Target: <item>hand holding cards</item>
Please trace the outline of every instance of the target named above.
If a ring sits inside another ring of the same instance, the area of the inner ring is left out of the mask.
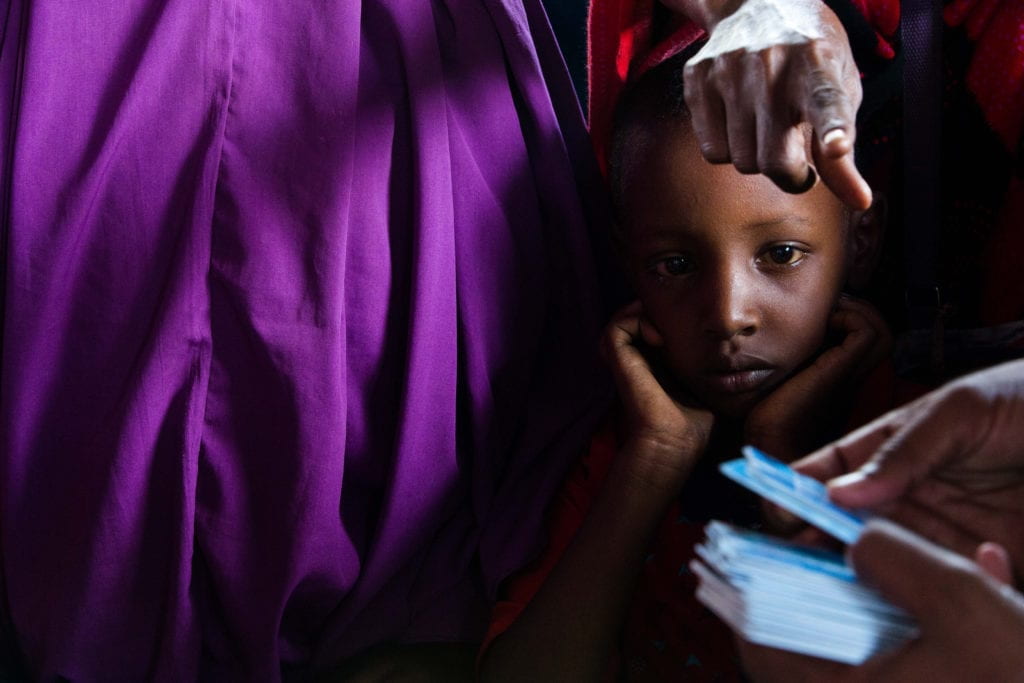
[[[706,543],[697,546],[698,559],[690,565],[701,581],[696,597],[749,642],[856,665],[917,635],[917,629],[908,614],[883,600],[873,589],[862,584],[840,554],[799,545],[713,521],[708,525]],[[829,503],[824,485],[797,472],[749,446],[744,451],[746,458],[723,463],[721,471],[737,482],[846,543],[855,542],[867,518]]]

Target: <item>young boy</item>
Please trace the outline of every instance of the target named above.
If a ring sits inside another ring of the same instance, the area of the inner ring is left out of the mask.
[[[613,198],[620,224],[619,247],[638,300],[618,313],[607,329],[603,347],[619,388],[620,408],[571,477],[553,511],[550,547],[543,556],[507,585],[505,599],[497,606],[479,667],[484,680],[593,680],[615,675],[633,680],[739,680],[729,631],[694,600],[695,582],[685,568],[708,517],[752,523],[757,519],[757,504],[714,474],[715,464],[749,442],[784,458],[804,454],[846,426],[852,388],[888,353],[888,333],[873,308],[841,293],[844,286],[866,285],[881,234],[875,211],[850,212],[821,182],[804,194],[785,194],[763,175],[741,175],[730,165],[711,166],[699,155],[681,94],[683,54],[641,77],[620,104],[609,164]]]

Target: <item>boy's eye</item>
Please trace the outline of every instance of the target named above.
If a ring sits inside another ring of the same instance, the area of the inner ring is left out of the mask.
[[[662,259],[653,264],[653,269],[656,274],[663,277],[678,277],[689,274],[695,269],[695,265],[692,260],[684,256],[674,255]]]
[[[791,245],[777,245],[768,249],[765,253],[769,261],[774,265],[794,265],[802,260],[807,253],[798,247]]]

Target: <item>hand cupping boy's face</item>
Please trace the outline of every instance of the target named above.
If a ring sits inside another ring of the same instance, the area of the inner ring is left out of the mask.
[[[820,349],[845,276],[848,213],[823,184],[800,196],[784,193],[762,175],[742,175],[729,165],[709,165],[701,156],[685,121],[661,121],[641,137],[622,190],[627,214],[625,237],[630,273],[648,320],[660,334],[665,360],[676,378],[700,401],[719,414],[742,417],[765,396],[811,360]]]

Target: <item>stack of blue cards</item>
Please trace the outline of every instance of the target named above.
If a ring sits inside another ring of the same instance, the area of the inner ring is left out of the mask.
[[[902,610],[886,602],[876,591],[860,582],[841,554],[788,542],[714,521],[708,525],[706,542],[696,547],[698,558],[690,566],[701,580],[696,597],[749,642],[856,665],[875,655],[904,643],[918,634],[912,619]],[[729,477],[847,544],[857,540],[866,517],[830,503],[824,485],[749,447],[744,451],[746,458],[723,463],[721,470]]]

